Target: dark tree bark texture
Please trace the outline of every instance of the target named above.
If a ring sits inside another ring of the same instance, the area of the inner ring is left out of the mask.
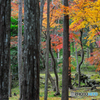
[[[22,90],[22,99],[20,100],[39,100],[39,66],[40,62],[39,57],[40,41],[40,15],[39,4],[39,0],[24,0],[24,50],[23,54],[24,52],[23,67],[23,81],[22,85],[23,83]]]
[[[8,100],[9,98],[8,93],[9,77],[9,73],[10,57],[10,25],[11,19],[10,21],[11,11],[11,1],[9,0],[0,0],[0,100]]]
[[[69,84],[68,79],[68,75],[69,61],[69,17],[70,16],[66,15],[64,17],[64,22],[63,29],[64,27],[63,36],[63,67],[62,80],[62,100],[68,100],[68,86]],[[67,6],[68,6],[68,0],[64,0],[64,5]]]
[[[49,8],[50,4],[50,0],[47,0],[47,34],[46,47],[46,68],[45,72],[46,70],[45,75],[45,85],[44,96],[44,100],[47,100],[48,94],[48,80],[49,66],[49,33],[50,25],[49,20],[49,16],[50,6]]]
[[[19,0],[19,11],[18,24],[18,70],[19,84],[20,95],[21,97],[21,89],[22,85],[21,87],[22,83],[22,0]],[[20,100],[20,99],[19,98],[19,100]]]

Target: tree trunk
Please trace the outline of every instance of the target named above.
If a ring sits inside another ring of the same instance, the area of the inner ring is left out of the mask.
[[[10,21],[11,7],[11,1],[9,0],[4,0],[0,1],[0,100],[8,100],[8,96],[9,98],[8,94],[9,78],[9,72],[10,56],[10,25],[11,19]]]
[[[12,73],[10,73],[9,82],[9,97],[12,97],[11,87],[12,83]]]
[[[9,95],[8,91],[9,93],[8,89],[9,83],[9,73],[10,57],[10,28],[11,18],[10,20],[11,14],[11,1],[9,0],[0,0],[0,100],[8,100],[9,98],[8,93]]]
[[[40,44],[40,15],[39,4],[39,0],[24,0],[24,49],[23,66],[23,74],[22,91],[21,91],[22,93],[21,100],[39,100],[39,75],[40,61],[39,56],[40,58],[39,54]]]
[[[21,99],[22,94],[21,93],[21,89],[22,85],[21,87],[22,83],[22,0],[19,0],[19,12],[18,25],[18,69],[19,83],[20,97]],[[20,98],[19,100],[21,100]]]
[[[51,83],[53,90],[54,91],[56,91],[55,81],[54,80],[50,74],[51,73],[48,73],[48,77]]]
[[[48,90],[48,79],[49,65],[49,13],[50,9],[49,8],[50,4],[50,0],[47,0],[47,35],[46,48],[46,68],[45,81],[45,89],[44,100],[47,100]]]
[[[12,75],[10,63],[9,64],[9,97],[12,97],[11,90],[12,79]]]
[[[92,55],[93,51],[93,43],[90,43],[90,56],[93,56],[93,53]]]
[[[75,43],[75,50],[76,58],[77,66],[76,70],[78,73],[78,58],[77,51],[77,47]]]
[[[44,4],[44,0],[41,0],[40,11],[40,44],[41,44],[42,31],[42,26],[43,16],[43,12]],[[41,50],[41,46],[40,45],[40,50]],[[41,51],[39,52],[41,53]]]
[[[63,28],[64,28],[63,35],[63,67],[62,80],[62,100],[68,100],[68,93],[69,95],[68,88],[69,83],[68,80],[68,75],[69,61],[69,17],[70,16],[66,15],[64,17],[64,21]],[[64,5],[67,6],[68,6],[68,0],[64,0]]]
[[[89,58],[89,49],[87,47],[87,58]]]
[[[81,82],[80,78],[81,74],[80,68],[83,62],[84,58],[84,53],[82,41],[83,30],[84,29],[80,30],[81,35],[80,38],[81,45],[80,43],[81,47],[82,51],[81,49],[82,52],[81,53],[82,57],[81,55],[82,58],[81,61],[78,66],[78,82],[79,82],[78,86],[80,87],[80,80]]]
[[[51,73],[53,70],[53,61],[52,56],[50,60],[51,61],[50,68]]]
[[[42,26],[43,14],[44,2],[44,0],[41,0],[40,13],[40,35],[42,31]]]
[[[55,95],[60,95],[59,87],[58,78],[57,72],[56,69],[56,63],[55,59],[51,50],[51,39],[50,37],[49,44],[49,51],[51,55],[53,61],[54,71],[55,76],[56,80],[56,91]]]
[[[45,62],[44,58],[43,58],[41,53],[40,52],[40,57],[42,61],[43,65],[44,69],[45,67]]]

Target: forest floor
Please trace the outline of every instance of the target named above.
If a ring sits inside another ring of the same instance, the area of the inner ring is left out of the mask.
[[[95,88],[97,89],[91,90],[91,87],[81,87],[79,88],[75,87],[75,88],[71,90],[69,88],[69,100],[100,100],[100,87]],[[44,92],[45,78],[45,74],[43,73],[41,73],[40,76],[41,77],[43,78],[40,78],[40,100],[44,100]],[[48,100],[61,100],[61,94],[60,96],[56,96],[56,98],[54,95],[55,93],[52,89],[52,87],[49,80],[48,91]],[[72,92],[84,93],[93,92],[97,92],[98,94],[98,96],[83,96],[71,97],[70,94]],[[12,97],[9,98],[9,100],[18,100],[19,96],[19,87],[15,87],[17,88],[13,88],[12,91]],[[62,75],[60,74],[58,74],[59,78],[59,82],[60,92],[61,93],[62,89],[61,91],[62,87]],[[86,71],[83,73],[90,76],[94,74],[99,74],[96,72],[86,72]],[[55,77],[53,73],[51,73],[51,76],[54,78]],[[72,72],[72,76],[74,76],[75,72]],[[14,94],[15,92],[17,96],[14,96]]]

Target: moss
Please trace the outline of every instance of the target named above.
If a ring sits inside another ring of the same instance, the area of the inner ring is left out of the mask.
[[[100,80],[100,75],[96,74],[97,75],[93,75],[89,78],[94,79],[98,79],[99,78]]]

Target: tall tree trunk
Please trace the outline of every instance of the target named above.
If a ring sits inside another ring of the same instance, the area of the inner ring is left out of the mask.
[[[82,58],[81,61],[78,66],[78,82],[79,82],[78,86],[80,87],[80,79],[81,73],[80,68],[83,62],[84,58],[84,53],[82,41],[83,30],[84,29],[80,30],[80,35],[81,33],[80,39],[81,45],[80,43],[81,47],[82,51],[81,49],[82,52],[81,53],[82,57],[81,55]]]
[[[51,62],[50,67],[50,71],[53,71],[53,61],[52,56],[50,60]]]
[[[63,67],[62,80],[62,100],[68,100],[68,93],[69,95],[68,88],[69,83],[68,80],[68,75],[69,61],[69,53],[68,55],[69,51],[69,16],[67,15],[64,16],[64,20],[63,29],[64,27],[63,36]],[[64,0],[64,5],[67,6],[68,6],[68,0]]]
[[[49,65],[49,15],[50,7],[49,9],[50,4],[50,0],[47,0],[47,35],[46,48],[46,68],[45,81],[45,89],[44,100],[47,100],[48,90],[48,79]]]
[[[49,51],[51,55],[53,61],[54,71],[55,76],[56,80],[56,91],[55,95],[60,95],[59,87],[58,78],[57,72],[56,69],[56,63],[55,59],[51,50],[51,39],[50,37],[49,44]]]
[[[22,83],[22,78],[23,80],[22,75],[22,0],[19,0],[19,12],[18,25],[18,69],[19,83],[20,97],[21,99],[22,94],[21,93],[21,89],[22,85],[21,87]],[[21,100],[20,98],[19,100]]]
[[[9,95],[8,91],[9,81],[9,73],[10,57],[10,30],[11,18],[10,20],[11,14],[11,1],[9,0],[0,0],[0,100],[8,100],[9,98],[8,93]]]
[[[21,91],[22,93],[21,100],[39,100],[39,75],[40,61],[39,57],[40,41],[40,15],[39,4],[39,0],[24,0],[24,49],[23,66],[23,74],[22,91]]]
[[[12,78],[11,65],[10,67],[11,64],[9,62],[9,97],[11,97],[12,96],[11,91]]]
[[[78,64],[79,66],[78,62],[78,58],[77,51],[77,47],[75,43],[75,52],[77,65],[76,71],[78,72]]]
[[[40,44],[41,44],[42,31],[42,24],[43,18],[43,14],[44,2],[45,4],[44,0],[41,0],[40,11]],[[41,46],[40,45],[40,50],[41,50]],[[41,52],[42,51],[40,51],[40,52]]]

